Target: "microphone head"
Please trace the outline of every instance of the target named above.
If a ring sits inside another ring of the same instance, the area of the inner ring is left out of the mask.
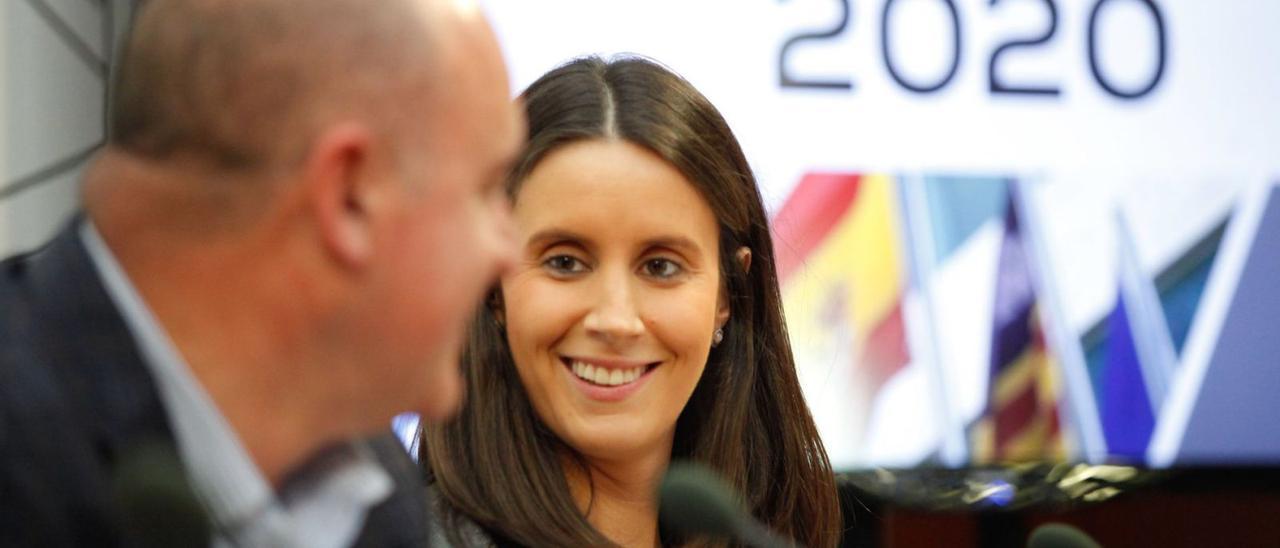
[[[1069,525],[1058,523],[1049,523],[1037,527],[1028,538],[1027,548],[1101,548],[1099,544],[1091,537],[1078,528]]]
[[[660,521],[663,526],[683,535],[690,536],[704,535],[715,538],[737,539],[740,533],[743,516],[743,511],[727,486],[709,470],[702,466],[687,462],[672,463],[663,479],[658,492]]]

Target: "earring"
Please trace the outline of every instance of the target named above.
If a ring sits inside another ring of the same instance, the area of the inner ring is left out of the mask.
[[[723,341],[724,335],[723,328],[717,328],[713,334],[712,347],[716,347]]]

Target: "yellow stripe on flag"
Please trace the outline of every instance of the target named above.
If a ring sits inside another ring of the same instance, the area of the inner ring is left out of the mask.
[[[1034,347],[1029,347],[1016,358],[1014,362],[1000,371],[995,379],[996,384],[992,393],[992,404],[997,408],[1007,405],[1030,385],[1035,382],[1041,377],[1047,357],[1044,352]]]
[[[783,291],[790,330],[799,333],[813,333],[832,323],[830,317],[823,312],[831,302],[835,291],[843,291],[845,303],[843,312],[854,329],[857,347],[862,347],[868,333],[890,313],[901,298],[903,270],[901,244],[897,214],[898,202],[892,179],[884,174],[863,177],[855,204],[805,262],[801,272],[792,278]]]

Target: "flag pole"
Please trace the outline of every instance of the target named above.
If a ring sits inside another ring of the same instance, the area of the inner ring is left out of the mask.
[[[909,261],[910,286],[916,287],[922,303],[924,319],[912,323],[921,327],[924,332],[920,338],[926,342],[913,350],[933,376],[934,396],[938,402],[936,415],[942,436],[941,455],[944,466],[955,467],[963,465],[968,455],[964,424],[952,406],[950,394],[947,389],[947,370],[944,356],[938,350],[938,328],[933,299],[933,292],[929,282],[936,266],[937,252],[932,230],[932,225],[924,180],[921,176],[904,177],[899,178],[905,220],[903,232],[906,236]]]
[[[1154,415],[1158,415],[1168,391],[1169,383],[1176,365],[1177,358],[1158,293],[1150,277],[1144,273],[1138,260],[1136,244],[1122,207],[1116,209],[1119,281],[1118,294],[1124,301],[1140,366]],[[1133,329],[1135,325],[1140,329]]]

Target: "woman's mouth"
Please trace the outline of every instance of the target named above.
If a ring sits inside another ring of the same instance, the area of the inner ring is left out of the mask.
[[[604,387],[616,387],[625,385],[635,382],[651,369],[657,367],[658,362],[637,365],[626,367],[618,367],[622,364],[611,364],[607,366],[568,357],[561,357],[561,360],[575,377],[593,385]]]

